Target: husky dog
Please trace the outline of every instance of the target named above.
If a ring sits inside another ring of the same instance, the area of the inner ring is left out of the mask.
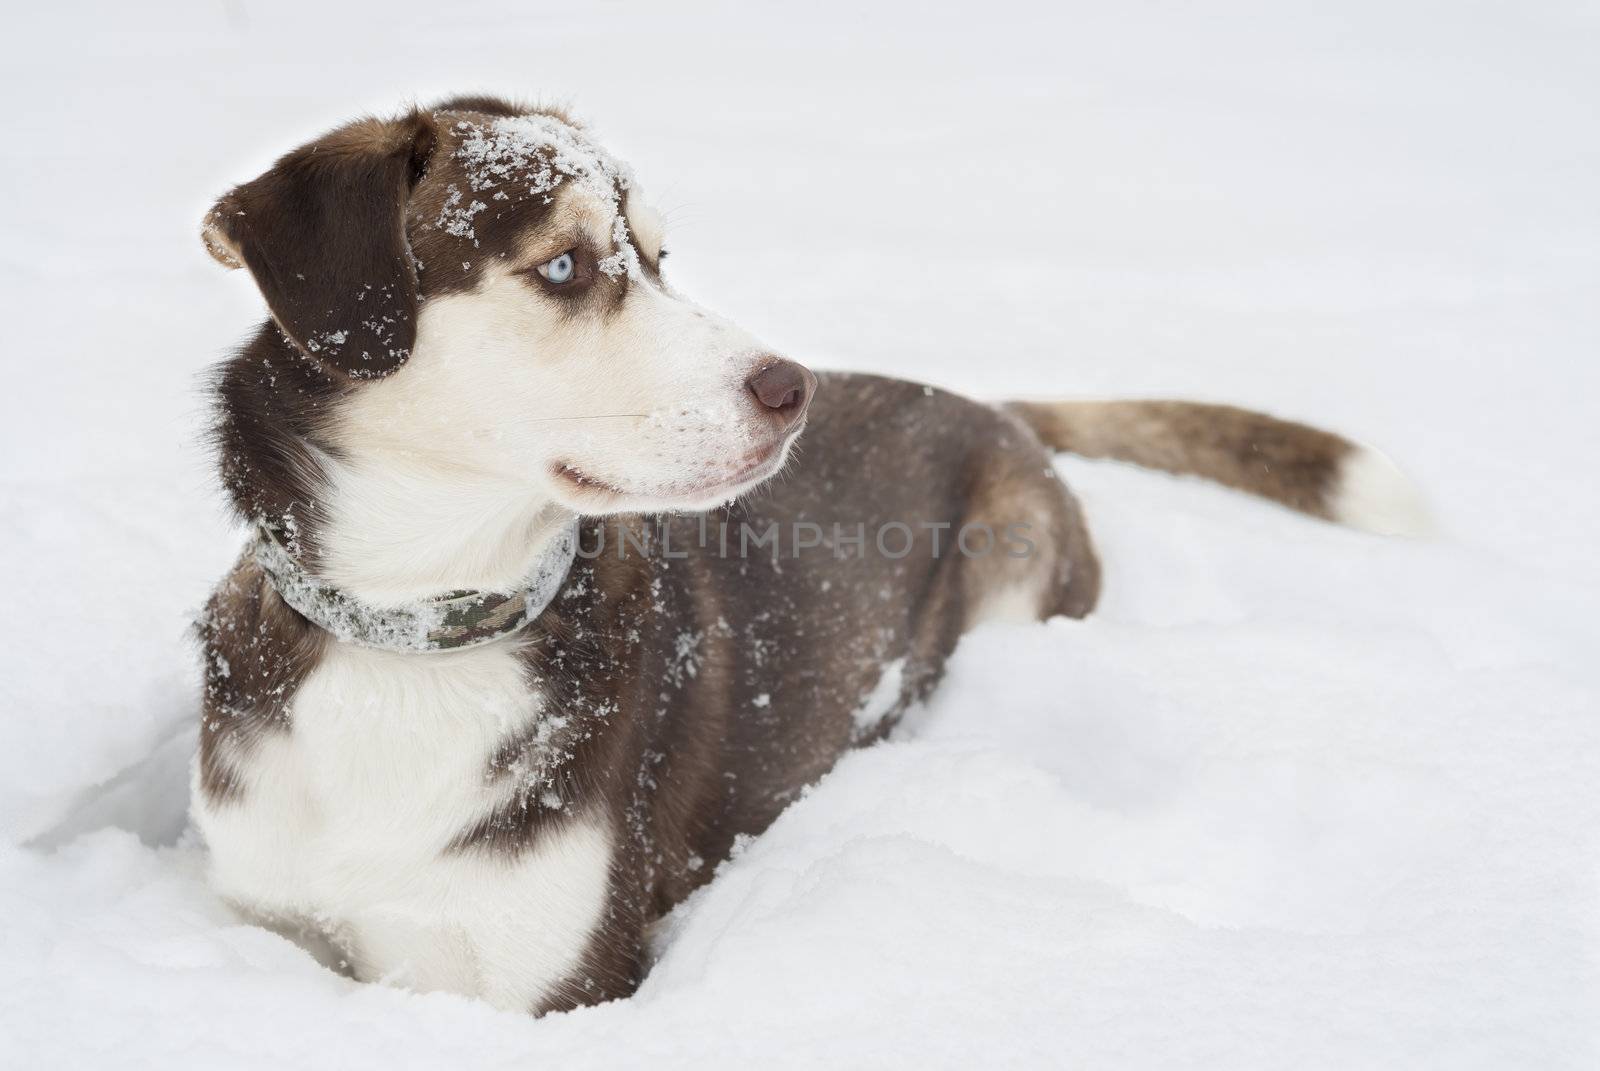
[[[934,686],[962,633],[988,618],[1082,617],[1094,606],[1102,577],[1078,504],[1052,468],[1051,450],[1115,458],[1216,480],[1324,518],[1391,530],[1410,524],[1410,488],[1379,455],[1326,432],[1229,407],[1167,402],[982,404],[917,384],[856,374],[815,374],[676,292],[663,273],[663,226],[628,170],[563,113],[474,96],[337,128],[220,198],[202,228],[211,255],[252,275],[271,315],[216,375],[218,471],[235,508],[258,535],[214,593],[200,627],[207,677],[193,803],[218,891],[254,919],[318,942],[355,977],[468,994],[535,1014],[630,994],[646,969],[646,928],[711,875],[739,836],[757,833],[847,749],[879,739]]]

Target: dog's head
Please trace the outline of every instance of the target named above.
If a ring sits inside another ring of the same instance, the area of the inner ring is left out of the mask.
[[[322,427],[331,448],[355,457],[392,456],[517,483],[580,514],[704,509],[730,499],[777,472],[802,424],[816,382],[811,373],[673,291],[662,277],[662,224],[628,171],[561,114],[473,97],[387,120],[358,120],[284,156],[266,174],[223,195],[206,219],[202,233],[209,252],[224,265],[249,269],[286,340],[339,386],[337,416]]]

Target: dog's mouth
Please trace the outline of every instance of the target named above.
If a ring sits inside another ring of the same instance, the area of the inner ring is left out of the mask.
[[[560,461],[551,466],[552,475],[567,489],[578,493],[589,508],[623,509],[629,502],[645,501],[656,507],[679,505],[683,508],[704,508],[732,498],[775,474],[782,465],[788,446],[796,436],[791,434],[771,444],[745,453],[725,462],[704,466],[704,474],[651,487],[632,486],[599,476],[570,461]]]

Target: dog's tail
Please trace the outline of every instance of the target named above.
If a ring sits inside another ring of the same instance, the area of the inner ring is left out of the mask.
[[[1414,486],[1382,453],[1326,431],[1231,406],[1169,401],[1074,401],[1066,402],[1011,402],[1003,406],[1027,424],[1049,448],[1093,458],[1111,458],[1173,473],[1198,476],[1269,499],[1308,514],[1382,534],[1417,535],[1428,530],[1427,513]]]

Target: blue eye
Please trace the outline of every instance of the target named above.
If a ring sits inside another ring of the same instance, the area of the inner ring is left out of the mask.
[[[541,276],[552,284],[559,285],[569,282],[575,276],[575,261],[571,250],[543,264],[539,265],[537,269]]]

